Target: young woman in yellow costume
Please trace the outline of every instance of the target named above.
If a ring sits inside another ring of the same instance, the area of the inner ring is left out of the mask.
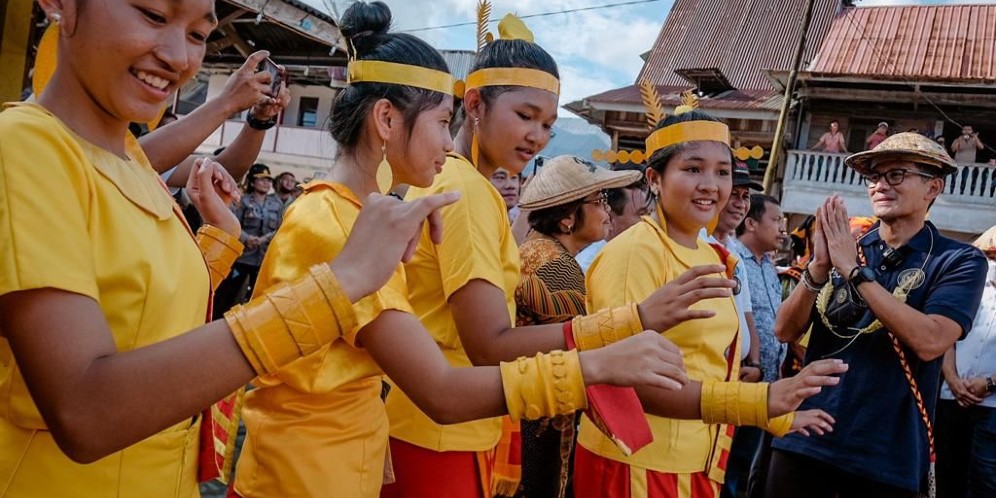
[[[463,199],[443,211],[445,229],[442,244],[432,244],[426,231],[411,261],[405,265],[411,306],[452,366],[488,365],[567,347],[570,339],[582,349],[596,347],[646,330],[665,330],[679,322],[702,315],[686,308],[699,299],[729,296],[732,283],[722,278],[693,278],[722,270],[714,265],[690,271],[688,282],[662,289],[638,305],[632,304],[574,319],[572,323],[513,328],[515,316],[514,294],[519,278],[519,259],[503,200],[488,179],[499,166],[516,175],[547,145],[556,116],[559,87],[557,63],[532,40],[532,34],[515,16],[506,16],[499,25],[500,38],[484,44],[466,81],[463,105],[467,117],[455,140],[456,154],[450,154],[431,187],[409,189],[408,200],[444,192],[460,192]],[[510,455],[495,459],[495,450],[501,436],[501,418],[443,426],[418,408],[404,387],[392,390],[386,399],[391,427],[391,453],[397,482],[384,486],[382,498],[471,497],[514,493],[518,480],[507,464],[519,457]]]
[[[0,497],[197,497],[200,412],[262,372],[278,368],[341,336],[339,324],[354,321],[352,304],[387,281],[427,214],[452,197],[408,204],[384,197],[370,198],[347,246],[334,262],[319,261],[310,273],[237,310],[226,319],[206,324],[211,293],[240,252],[239,227],[226,204],[234,185],[218,186],[227,179],[217,164],[201,160],[187,185],[207,224],[195,237],[128,130],[129,121],[154,121],[169,97],[199,70],[209,34],[217,23],[212,0],[39,0],[51,23],[34,75],[37,103],[11,105],[0,116],[0,325]],[[309,319],[320,320],[322,328],[309,327]],[[384,225],[398,229],[384,234]]]
[[[678,393],[638,388],[655,441],[629,456],[622,454],[584,416],[582,420],[575,463],[575,497],[580,498],[718,498],[734,425],[755,425],[781,435],[793,431],[829,431],[834,420],[821,410],[792,413],[804,398],[839,381],[830,375],[843,372],[847,367],[834,359],[813,363],[797,376],[773,383],[748,384],[737,382],[740,361],[737,314],[732,297],[699,302],[694,309],[711,314],[708,319],[684,322],[662,333],[681,348],[692,383]],[[656,212],[613,239],[597,256],[587,274],[587,308],[600,309],[644,298],[662,285],[676,279],[689,268],[723,262],[734,263],[725,252],[711,247],[697,237],[701,228],[714,223],[732,191],[732,157],[727,126],[697,110],[663,118],[647,140],[647,178],[655,197]]]
[[[248,432],[236,473],[234,493],[247,498],[275,496],[361,498],[378,496],[385,475],[388,423],[381,395],[383,374],[387,372],[436,423],[450,423],[509,414],[517,419],[568,413],[586,404],[583,383],[668,386],[683,378],[679,358],[665,350],[666,341],[651,333],[598,350],[582,352],[554,352],[491,367],[451,368],[409,306],[403,268],[399,265],[386,286],[355,304],[356,321],[344,330],[344,339],[254,382],[259,388],[248,393],[243,416]],[[378,190],[378,168],[389,169],[392,182],[428,187],[454,147],[449,132],[454,83],[440,54],[412,35],[388,33],[391,13],[383,2],[355,3],[345,11],[339,26],[351,45],[350,84],[335,101],[330,129],[340,148],[329,181],[312,182],[289,209],[260,269],[259,290],[299,278],[314,264],[330,259],[342,246],[359,211],[362,197]],[[437,488],[438,497],[446,494],[445,488]]]

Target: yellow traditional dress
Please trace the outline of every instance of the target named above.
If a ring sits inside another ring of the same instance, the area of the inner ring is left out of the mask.
[[[356,344],[356,334],[384,311],[392,309],[411,313],[403,271],[400,265],[385,287],[353,304],[358,322],[353,330],[343,331],[343,336],[315,353],[295,361],[277,373],[258,378],[254,383],[258,388],[248,392],[242,415],[248,432],[236,471],[235,491],[246,498],[283,496],[306,497],[367,498],[378,496],[383,480],[389,425],[381,395],[383,374],[370,355]],[[354,193],[341,184],[315,181],[305,186],[305,193],[288,208],[281,227],[269,247],[259,274],[257,291],[261,292],[278,283],[292,281],[306,274],[311,266],[332,260],[342,249],[360,211],[361,203]]]
[[[133,139],[128,144],[129,159],[121,158],[77,136],[57,118],[38,105],[21,104],[0,112],[0,295],[34,289],[53,288],[90,297],[99,304],[120,352],[158,343],[204,324],[208,307],[211,279],[203,258],[169,196]],[[7,341],[0,338],[0,496],[51,497],[198,497],[196,482],[199,420],[185,420],[117,453],[85,465],[74,463],[58,449],[28,392]]]
[[[580,498],[600,496],[615,498],[709,496],[709,489],[718,492],[718,484],[724,481],[726,455],[731,443],[731,427],[724,425],[710,425],[698,420],[677,420],[648,415],[654,441],[627,458],[586,416],[582,418],[575,478],[575,494]],[[714,249],[698,238],[695,249],[682,246],[669,237],[661,223],[645,216],[641,221],[609,242],[594,260],[587,277],[589,311],[642,301],[659,288],[694,266],[723,263]],[[707,320],[687,321],[666,331],[664,335],[681,349],[688,376],[695,381],[738,379],[739,362],[729,358],[739,358],[738,319],[733,298],[705,300],[694,305],[692,309],[713,310],[717,315]],[[623,465],[628,476],[607,472],[614,462]],[[664,492],[673,485],[676,493]]]
[[[433,244],[425,230],[413,258],[405,267],[409,288],[409,300],[417,316],[436,341],[448,362],[455,367],[466,367],[472,364],[462,346],[456,324],[448,303],[449,298],[472,280],[480,279],[504,290],[510,325],[515,319],[515,291],[519,278],[519,263],[518,250],[510,228],[504,201],[493,185],[464,158],[454,155],[449,158],[430,188],[411,188],[406,198],[415,199],[442,192],[459,191],[463,195],[458,202],[443,209],[444,238],[441,244]],[[421,411],[400,389],[392,389],[387,399],[387,406],[391,427],[391,437],[433,452],[492,452],[501,437],[501,417],[445,426],[437,424]],[[405,461],[394,460],[401,486]],[[475,476],[450,475],[453,480],[465,480]],[[490,475],[482,475],[482,480],[489,481]],[[488,469],[482,469],[482,474],[489,474]]]

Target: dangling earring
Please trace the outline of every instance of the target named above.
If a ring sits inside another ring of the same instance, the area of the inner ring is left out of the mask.
[[[393,185],[393,172],[386,156],[386,141],[382,143],[382,160],[378,167],[376,174],[376,179],[379,192],[385,194],[390,191]]]
[[[572,234],[573,230],[573,225],[568,224],[564,226],[566,227],[565,233],[568,235]]]
[[[471,161],[475,167],[478,165],[479,161],[480,152],[479,143],[477,135],[477,129],[479,125],[480,121],[479,117],[474,117],[472,138]]]

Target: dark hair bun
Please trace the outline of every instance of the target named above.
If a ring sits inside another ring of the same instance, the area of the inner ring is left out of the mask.
[[[347,39],[357,55],[368,53],[379,45],[382,41],[382,35],[387,33],[391,25],[392,15],[388,6],[380,1],[369,2],[357,1],[348,7],[340,21],[340,30]]]

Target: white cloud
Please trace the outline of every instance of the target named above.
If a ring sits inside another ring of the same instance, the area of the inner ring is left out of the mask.
[[[632,83],[643,64],[640,54],[650,49],[674,0],[663,0],[634,6],[617,7],[530,18],[524,20],[536,36],[536,41],[552,55],[560,67],[562,84],[561,104]],[[384,0],[392,10],[396,31],[473,21],[476,16],[476,0]],[[508,12],[524,15],[606,5],[604,0],[548,0],[542,3],[523,0],[493,0],[492,19],[498,20]],[[475,49],[474,25],[465,27],[418,31],[414,33],[440,49]],[[330,2],[335,1],[341,14],[349,6],[349,0],[324,0]],[[324,10],[321,0],[302,0]],[[496,24],[491,24],[492,31],[497,32]]]

